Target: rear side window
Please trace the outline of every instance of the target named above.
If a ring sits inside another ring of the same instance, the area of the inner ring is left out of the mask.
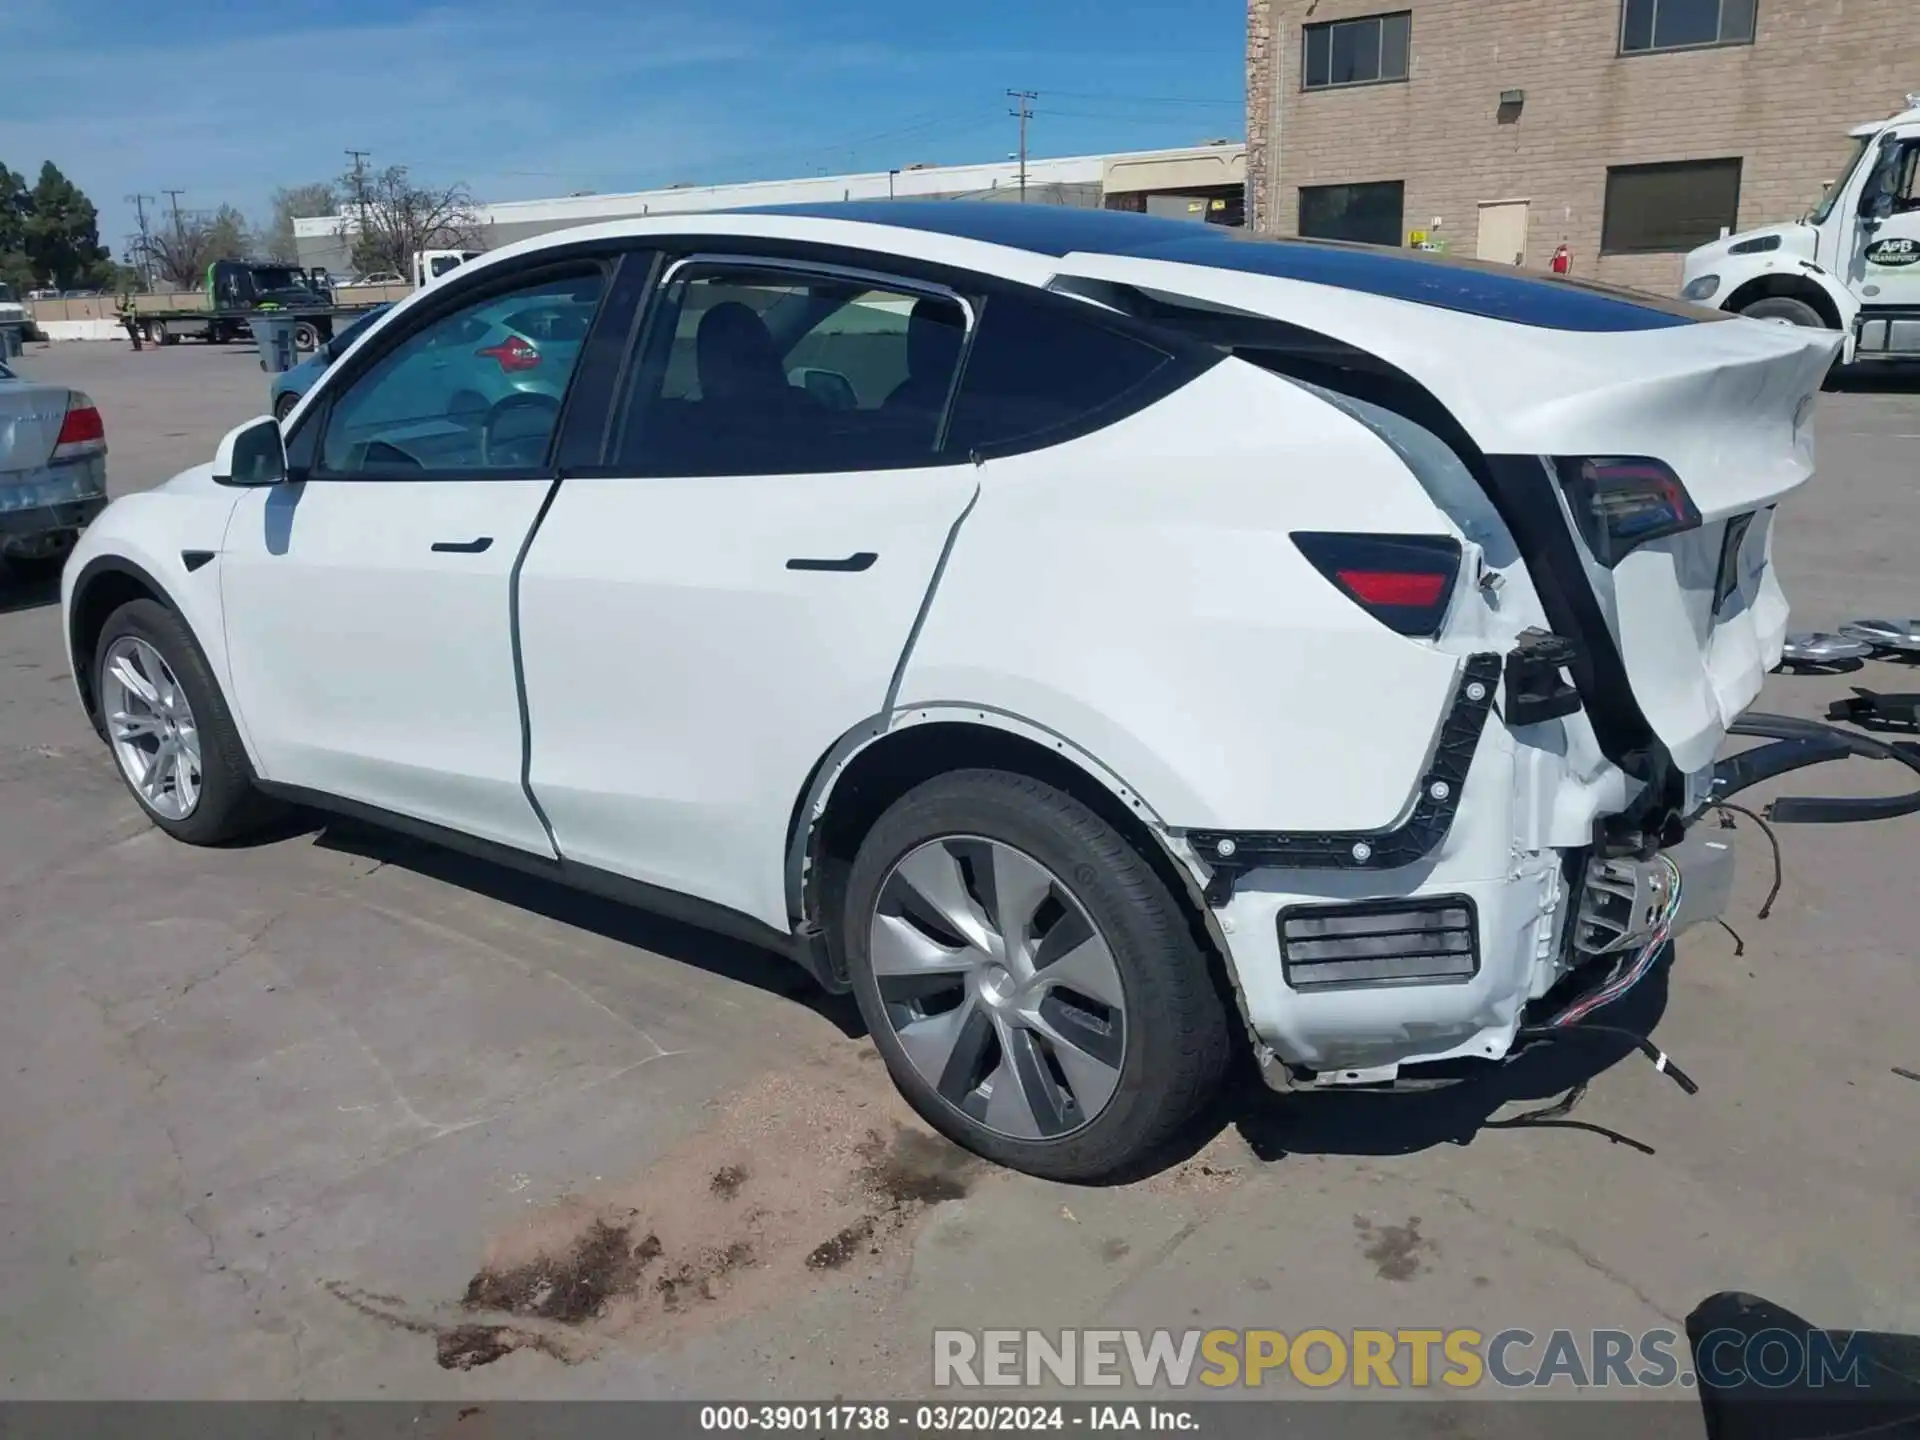
[[[967,335],[967,312],[956,298],[841,272],[821,273],[742,261],[687,265],[666,285],[659,298],[620,449],[622,467],[642,475],[796,474],[885,470],[939,463],[938,433]]]
[[[1129,398],[1142,391],[1174,357],[1163,349],[1103,324],[1097,311],[1081,302],[1001,291],[987,299],[952,412],[944,447],[949,453],[1030,448],[1060,440],[1122,417]]]

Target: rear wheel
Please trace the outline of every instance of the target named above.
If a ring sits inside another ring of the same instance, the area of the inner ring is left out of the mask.
[[[303,353],[310,353],[317,348],[320,340],[317,328],[309,322],[301,322],[295,327],[294,336],[296,350]]]
[[[143,599],[126,603],[107,618],[96,649],[95,689],[102,726],[128,789],[154,822],[176,838],[195,844],[215,844],[243,835],[271,816],[275,807],[257,791],[231,715],[198,646],[178,614],[154,601]]]
[[[1150,1163],[1215,1093],[1232,1045],[1227,1011],[1184,912],[1151,865],[1115,830],[1069,795],[1027,777],[996,771],[964,771],[928,781],[891,806],[862,843],[849,876],[842,938],[858,1004],[899,1090],[927,1121],[959,1144],[1001,1164],[1060,1181],[1094,1181],[1124,1176]]]
[[[300,394],[292,392],[285,392],[277,399],[274,406],[274,417],[283,423],[287,420],[302,398]]]
[[[157,320],[150,323],[149,327],[149,337],[154,344],[162,346],[178,344],[179,336],[171,331],[166,321]]]
[[[1749,318],[1776,321],[1809,328],[1824,329],[1831,328],[1816,309],[1806,302],[1786,296],[1774,296],[1760,299],[1745,307],[1740,313]]]

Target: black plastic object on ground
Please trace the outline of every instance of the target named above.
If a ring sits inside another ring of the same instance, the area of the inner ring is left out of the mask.
[[[1723,1291],[1704,1300],[1685,1320],[1708,1440],[1835,1440],[1844,1436],[1909,1437],[1920,1435],[1920,1337],[1882,1332],[1823,1330],[1783,1307],[1749,1294]]]

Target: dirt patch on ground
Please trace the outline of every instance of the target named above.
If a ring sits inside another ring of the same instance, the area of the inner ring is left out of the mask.
[[[454,1330],[432,1325],[443,1367],[469,1369],[524,1347],[575,1359],[582,1346],[617,1336],[653,1340],[761,1310],[829,1275],[867,1270],[903,1250],[928,1208],[963,1198],[986,1168],[977,1159],[924,1129],[897,1098],[884,1073],[859,1062],[856,1045],[837,1046],[806,1069],[769,1076],[721,1108],[715,1122],[634,1180],[548,1207],[494,1240],[456,1307],[468,1320]]]

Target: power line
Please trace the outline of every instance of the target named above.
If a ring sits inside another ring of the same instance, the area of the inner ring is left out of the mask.
[[[1109,93],[1075,92],[1052,90],[1048,94],[1072,100],[1104,101],[1124,104],[1226,107],[1244,108],[1245,98],[1142,96]]]

